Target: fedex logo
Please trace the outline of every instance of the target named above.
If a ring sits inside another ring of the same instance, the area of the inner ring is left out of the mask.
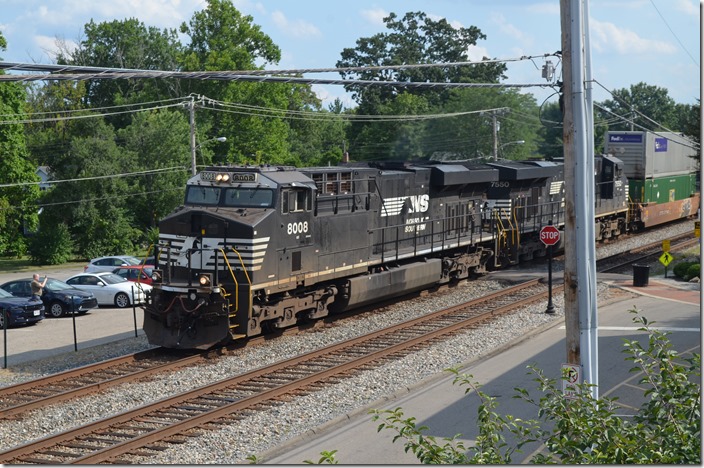
[[[429,194],[423,194],[421,195],[387,198],[383,199],[383,204],[381,212],[381,217],[394,216],[402,213],[417,213],[426,212],[429,207]]]

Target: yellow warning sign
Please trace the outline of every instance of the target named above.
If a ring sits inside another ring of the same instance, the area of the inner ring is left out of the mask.
[[[673,259],[672,255],[667,252],[665,252],[660,256],[659,261],[666,267],[671,263]]]
[[[695,237],[700,237],[700,221],[695,221]]]
[[[670,250],[670,240],[668,239],[662,241],[662,250],[665,252],[669,252]]]

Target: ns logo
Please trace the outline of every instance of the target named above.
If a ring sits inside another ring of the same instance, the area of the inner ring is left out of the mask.
[[[421,195],[409,196],[389,198],[383,199],[383,205],[381,211],[381,217],[394,216],[402,213],[406,214],[411,213],[419,213],[426,212],[429,207],[429,194],[423,194]]]

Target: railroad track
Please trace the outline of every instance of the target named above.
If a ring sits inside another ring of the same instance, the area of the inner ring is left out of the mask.
[[[92,393],[112,386],[137,380],[159,372],[164,372],[197,363],[205,359],[204,353],[188,352],[177,352],[163,348],[157,348],[95,363],[11,386],[0,388],[0,419],[14,418],[21,413]]]
[[[216,429],[258,411],[262,411],[368,369],[431,345],[435,341],[470,328],[476,328],[497,315],[506,313],[533,302],[546,299],[548,286],[537,280],[533,280],[461,305],[439,311],[366,335],[340,343],[257,370],[218,382],[58,434],[50,436],[0,453],[0,463],[78,464],[115,463],[122,464],[131,463],[146,458],[210,429]]]
[[[662,241],[650,243],[629,251],[620,253],[597,261],[597,271],[613,273],[629,273],[633,264],[651,262],[656,261],[662,254]],[[686,249],[694,246],[699,243],[699,239],[693,237],[691,233],[685,233],[670,239],[671,242],[670,251],[673,252]]]

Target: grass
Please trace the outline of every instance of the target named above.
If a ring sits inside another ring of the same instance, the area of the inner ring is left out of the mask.
[[[34,271],[39,268],[46,267],[81,267],[85,265],[84,261],[69,262],[61,265],[35,265],[31,263],[28,257],[17,258],[15,257],[0,257],[0,272],[25,272]]]

